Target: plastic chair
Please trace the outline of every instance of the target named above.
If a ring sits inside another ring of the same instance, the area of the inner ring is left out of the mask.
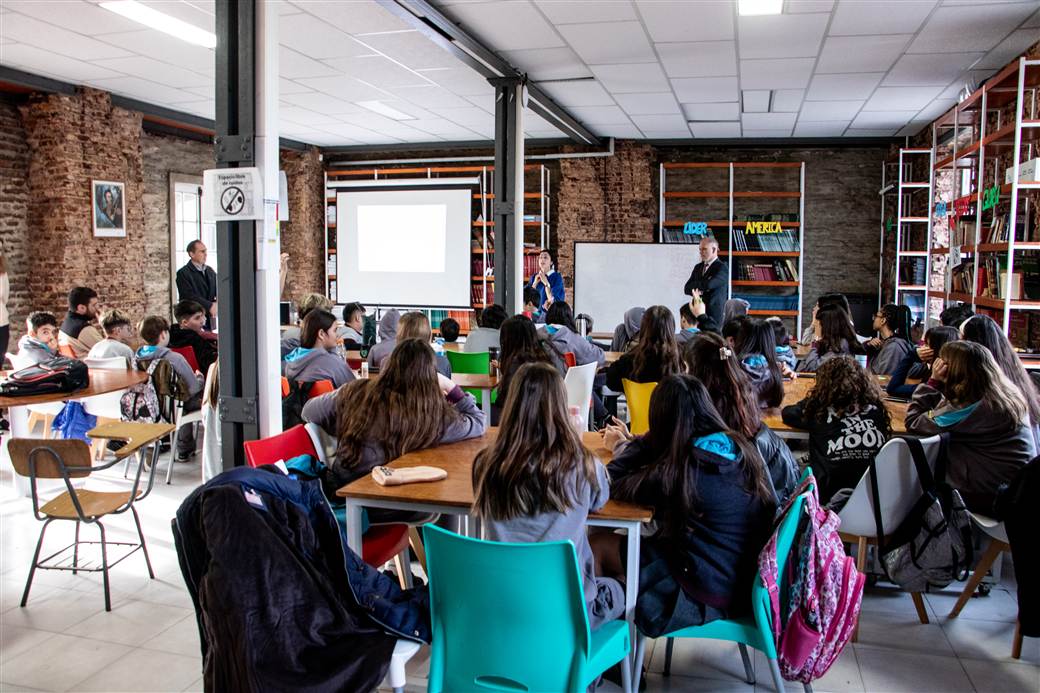
[[[568,369],[564,378],[564,382],[567,393],[568,406],[573,407],[577,406],[581,416],[583,430],[587,430],[589,426],[592,390],[598,366],[595,362],[580,366],[573,366]]]
[[[489,374],[490,365],[489,352],[483,352],[468,353],[462,352],[446,351],[445,354],[451,366],[452,373],[481,374]],[[482,395],[479,389],[465,388],[463,389],[474,396],[478,405],[482,405]],[[496,393],[492,391],[492,403],[496,402]]]
[[[563,358],[565,363],[568,368],[573,368],[577,366],[576,355],[572,352],[563,352]]]
[[[698,638],[730,641],[738,643],[745,670],[747,683],[754,684],[755,678],[747,648],[749,646],[763,653],[768,660],[775,689],[780,693],[786,689],[777,662],[777,655],[771,622],[772,614],[771,599],[762,579],[758,577],[754,581],[751,592],[751,614],[740,618],[716,620],[703,625],[685,628],[662,636],[667,638],[664,671],[665,676],[669,675],[674,638]],[[804,494],[797,497],[781,521],[778,529],[777,554],[778,575],[784,576],[793,543],[796,538],[804,504]],[[637,690],[645,646],[645,637],[637,634],[636,653],[636,681],[633,687]],[[805,692],[812,693],[811,684],[804,684]]]
[[[509,691],[565,691],[581,693],[606,669],[627,657],[630,648],[628,623],[617,619],[590,633],[581,577],[573,544],[567,541],[542,543],[500,543],[462,537],[431,525],[424,526],[429,573],[432,637],[428,692],[486,690]],[[621,669],[629,669],[625,660]]]
[[[921,486],[909,447],[903,439],[893,438],[884,445],[875,458],[875,465],[878,475],[878,491],[882,506],[880,510],[883,527],[889,532],[894,532],[901,524],[921,496]],[[856,562],[859,572],[866,572],[868,544],[877,544],[877,527],[874,514],[869,468],[855,487],[846,504],[839,513],[842,540],[857,545]],[[940,437],[934,436],[920,440],[930,466],[934,466],[940,447]],[[923,625],[930,622],[920,593],[910,593],[919,619]],[[858,637],[858,624],[857,631],[853,636],[853,643]]]
[[[408,524],[373,525],[363,535],[362,560],[377,568],[391,560],[395,562],[402,588],[411,587],[412,582],[408,552]],[[264,439],[244,442],[244,448],[247,466],[254,467],[286,460],[302,455],[311,455],[324,462],[324,455],[320,451],[321,447],[302,423],[278,434]]]
[[[116,392],[79,399],[87,413],[96,417],[98,426],[110,421],[119,421],[123,418],[120,401],[126,390],[121,390]],[[128,366],[126,359],[122,357],[112,357],[110,358],[84,358],[83,362],[90,368],[116,370],[126,370]],[[97,437],[92,444],[92,451],[94,459],[100,459],[105,448],[105,440]]]
[[[174,465],[177,452],[177,444],[181,428],[186,425],[196,425],[202,422],[204,414],[202,408],[189,412],[183,411],[188,400],[181,401],[177,400],[174,407],[174,425],[176,426],[171,444],[170,461],[167,472],[165,483],[171,485]],[[217,363],[213,362],[208,370],[202,392],[206,392],[211,389],[213,379],[217,378]]]
[[[200,367],[193,348],[189,346],[187,347],[169,347],[170,351],[181,355],[186,361],[193,371],[197,372],[201,372]]]
[[[639,383],[623,378],[622,382],[630,418],[630,430],[633,435],[643,435],[649,430],[649,405],[652,393],[657,386],[657,382]]]
[[[75,352],[71,345],[67,344],[59,344],[59,354],[66,357],[71,358],[76,358]]]

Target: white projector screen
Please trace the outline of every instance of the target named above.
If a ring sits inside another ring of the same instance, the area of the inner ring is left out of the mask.
[[[367,305],[423,307],[466,308],[470,306],[470,268],[471,190],[468,186],[451,188],[419,189],[414,188],[342,190],[337,193],[337,302],[359,301]]]

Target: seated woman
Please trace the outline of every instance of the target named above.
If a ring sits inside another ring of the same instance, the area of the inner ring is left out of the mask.
[[[891,379],[886,387],[887,394],[894,397],[909,399],[917,388],[917,384],[906,384],[907,379],[914,379],[924,381],[928,380],[931,370],[931,366],[941,349],[947,342],[955,341],[961,337],[955,327],[937,326],[928,330],[924,336],[924,345],[909,351],[891,375]]]
[[[703,333],[694,337],[687,345],[683,353],[686,372],[695,377],[706,387],[719,414],[731,429],[754,441],[768,469],[777,498],[778,507],[784,503],[797,484],[799,472],[793,456],[787,444],[763,422],[761,411],[757,404],[757,398],[746,372],[738,363],[737,358],[721,336],[713,333]]]
[[[823,362],[836,356],[845,355],[865,355],[865,351],[857,338],[847,313],[838,306],[832,305],[818,309],[813,322],[814,337],[809,354],[799,362],[797,370],[801,372],[815,372]]]
[[[874,315],[873,326],[880,336],[870,339],[865,345],[871,354],[870,369],[872,373],[880,375],[891,375],[907,353],[913,351],[914,346],[910,339],[911,322],[912,318],[910,310],[906,305],[886,304]]]
[[[929,381],[917,388],[907,409],[906,426],[908,432],[927,436],[942,433],[949,434],[947,452],[947,481],[959,490],[969,510],[987,515],[993,515],[993,503],[998,487],[1011,481],[1037,453],[1026,401],[1018,387],[1001,371],[989,350],[973,342],[963,340],[946,343],[934,363]]]
[[[623,379],[641,383],[659,382],[663,377],[680,371],[679,354],[675,336],[675,325],[673,316],[666,306],[656,305],[649,308],[644,312],[634,346],[608,367],[606,373],[606,384],[614,392],[623,392]]]
[[[1034,442],[1040,450],[1040,399],[1035,382],[1028,374],[1006,335],[998,324],[987,315],[977,315],[966,320],[961,327],[963,339],[982,345],[991,353],[998,367],[1009,380],[1014,383],[1025,399],[1031,427],[1034,431]]]
[[[401,340],[385,362],[378,378],[353,381],[333,392],[310,400],[304,407],[302,414],[305,421],[317,424],[338,441],[335,457],[323,479],[323,488],[332,504],[343,504],[334,494],[339,488],[408,452],[480,436],[486,429],[485,420],[473,397],[465,393],[449,379],[436,372],[433,349],[422,339]],[[369,518],[375,522],[379,516],[394,517],[394,511],[369,510]]]
[[[749,590],[757,570],[757,556],[769,534],[775,510],[773,488],[756,446],[743,435],[730,429],[717,412],[704,385],[690,375],[675,374],[661,380],[651,398],[649,412],[650,431],[644,436],[629,440],[620,428],[608,427],[603,441],[615,451],[608,469],[612,482],[611,497],[653,507],[656,532],[643,540],[640,556],[640,581],[635,619],[640,631],[650,637],[747,612]],[[596,574],[624,578],[623,543],[619,534],[601,533],[592,536],[593,550],[599,564]]]
[[[783,376],[776,358],[776,338],[774,329],[770,324],[762,320],[749,319],[741,324],[735,342],[736,350],[741,366],[748,375],[756,394],[758,407],[765,409],[779,407],[783,401],[784,393]]]
[[[396,340],[401,341],[412,339],[417,339],[426,343],[431,343],[433,338],[430,322],[426,314],[418,311],[414,311],[403,314],[397,326]],[[437,372],[449,379],[452,374],[451,364],[444,355],[435,354],[435,363]]]
[[[500,345],[498,395],[491,409],[492,425],[498,425],[502,405],[507,399],[511,381],[520,367],[528,363],[546,363],[553,366],[561,375],[565,374],[567,368],[562,356],[553,346],[539,336],[533,322],[520,314],[507,319],[502,324],[500,330]]]
[[[330,312],[321,308],[311,310],[304,319],[301,334],[301,344],[283,358],[282,372],[288,380],[300,383],[311,383],[328,380],[336,388],[356,378],[343,358],[334,352],[339,339],[335,327],[336,317]]]
[[[809,432],[809,463],[817,480],[820,502],[827,505],[840,489],[854,489],[868,467],[891,435],[891,421],[876,378],[848,356],[831,358],[819,367],[813,387],[802,401],[784,408],[781,413],[784,423]]]

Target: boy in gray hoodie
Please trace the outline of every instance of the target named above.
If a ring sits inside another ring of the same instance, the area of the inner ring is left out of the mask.
[[[56,318],[52,313],[41,311],[33,311],[26,320],[27,334],[19,338],[17,354],[15,358],[16,362],[11,365],[16,369],[25,368],[51,359],[57,356],[57,344],[58,326]]]
[[[184,403],[183,410],[186,413],[195,411],[201,408],[201,394],[204,384],[204,377],[190,367],[184,357],[168,348],[170,326],[168,321],[160,316],[148,316],[140,323],[138,330],[140,337],[147,343],[138,349],[135,355],[137,363],[145,367],[153,360],[160,359],[167,361],[179,379],[186,385],[190,398]],[[177,461],[185,462],[194,454],[196,441],[192,424],[186,424],[177,435]]]
[[[398,323],[401,315],[397,309],[391,309],[384,314],[378,324],[377,333],[379,341],[369,350],[368,361],[371,368],[379,368],[383,360],[387,358],[393,350],[396,344],[396,336]]]

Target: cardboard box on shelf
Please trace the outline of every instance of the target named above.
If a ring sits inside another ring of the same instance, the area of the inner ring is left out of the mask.
[[[1019,164],[1019,183],[1030,182],[1040,182],[1040,167],[1037,162],[1040,162],[1040,158],[1035,158]],[[1008,167],[1005,172],[1005,184],[1013,183],[1013,167]]]

